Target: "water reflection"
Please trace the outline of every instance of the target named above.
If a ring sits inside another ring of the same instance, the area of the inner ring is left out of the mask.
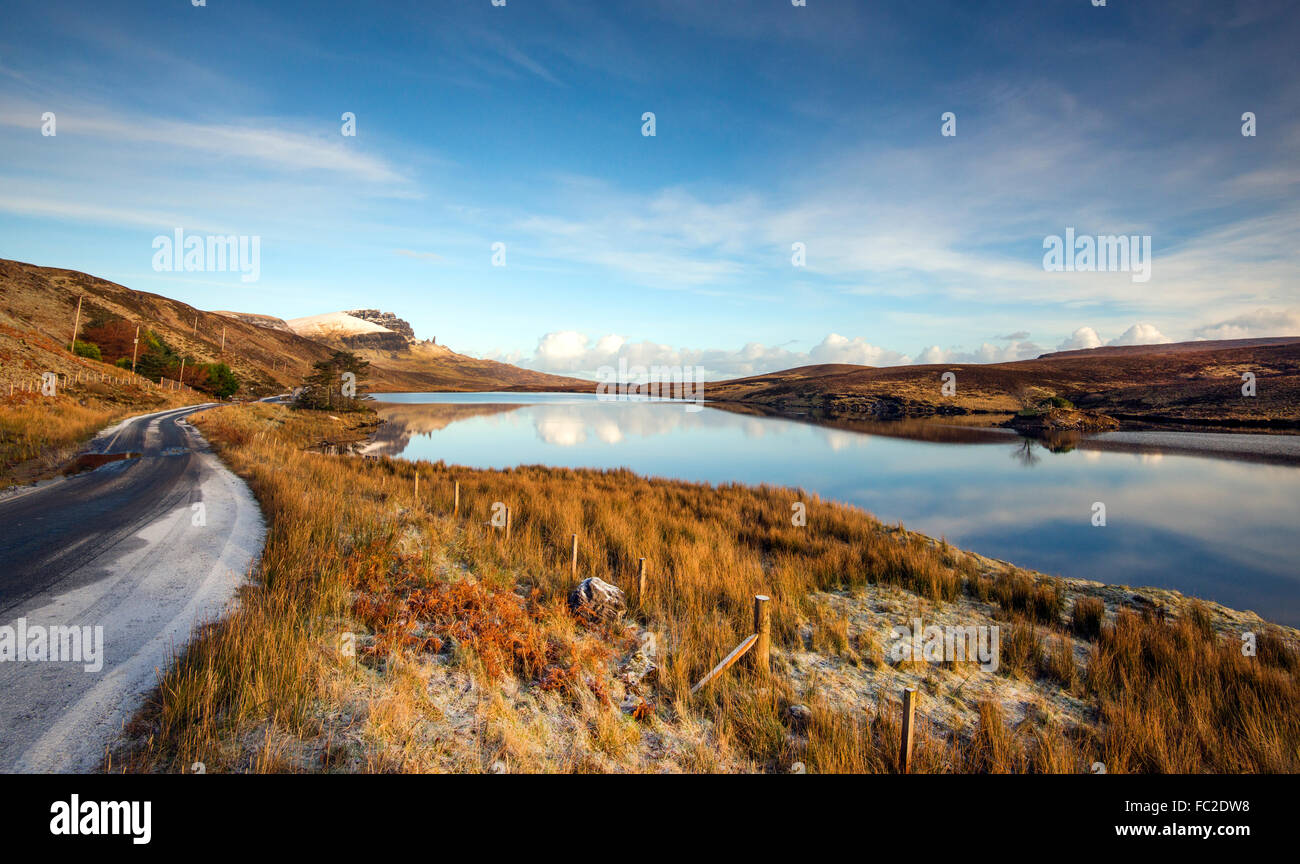
[[[1029,437],[1023,437],[1014,448],[1011,456],[1022,465],[1026,467],[1031,467],[1040,461],[1039,457],[1034,452],[1038,445],[1034,439]]]
[[[1094,436],[1065,435],[1039,441],[994,426],[972,427],[953,420],[870,423],[811,417],[776,417],[752,409],[714,408],[692,413],[673,402],[601,402],[586,394],[393,394],[378,406],[385,423],[370,452],[480,467],[505,467],[526,464],[605,468],[626,467],[643,474],[709,482],[762,483],[808,489],[988,555],[1049,572],[1109,582],[1174,588],[1300,625],[1300,550],[1292,537],[1300,512],[1300,469],[1284,463],[1300,458],[1300,440],[1286,436],[1201,435],[1182,433],[1110,433]],[[1255,448],[1248,461],[1204,456],[1242,445]],[[1091,526],[1092,503],[1106,503],[1107,526]]]

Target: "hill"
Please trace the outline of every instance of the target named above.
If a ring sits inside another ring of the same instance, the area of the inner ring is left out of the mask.
[[[1029,360],[1005,363],[872,367],[841,364],[811,366],[709,384],[705,389],[706,399],[758,405],[783,411],[810,411],[843,416],[890,418],[944,414],[1013,414],[1048,396],[1061,396],[1087,411],[1108,415],[1129,424],[1219,426],[1230,428],[1300,428],[1300,337],[1268,339],[1208,341],[1060,352]],[[1255,375],[1256,396],[1243,396],[1243,374]],[[955,394],[945,395],[942,375],[952,371]]]
[[[17,359],[28,377],[42,366],[53,368],[72,359],[70,355],[34,357],[24,348],[36,335],[53,341],[56,347],[66,346],[71,337],[79,297],[81,301],[79,338],[85,338],[88,331],[111,325],[123,330],[127,353],[136,324],[157,334],[174,351],[201,363],[226,362],[242,383],[240,395],[263,395],[280,392],[307,372],[313,362],[329,356],[329,348],[283,330],[251,324],[241,318],[210,312],[155,294],[133,290],[115,283],[72,270],[43,267],[0,259],[0,323],[7,327],[0,335],[0,355],[6,359],[4,376],[10,374],[12,359]]]
[[[403,336],[380,325],[342,312],[336,312],[291,319],[285,323],[294,332],[308,339],[348,350],[365,347],[386,347],[392,350],[400,350],[408,344]]]
[[[79,336],[108,329],[129,354],[135,324],[156,333],[172,350],[196,363],[226,362],[241,382],[240,397],[257,397],[283,392],[299,384],[314,362],[327,358],[335,348],[351,349],[372,362],[370,389],[400,391],[437,390],[472,391],[497,390],[593,390],[592,382],[535,372],[503,363],[464,356],[430,342],[413,341],[380,325],[340,312],[286,321],[257,313],[201,310],[183,302],[136,290],[80,272],[0,259],[0,384],[39,378],[41,370],[75,371],[93,361],[75,358],[64,349],[71,337],[79,297],[82,303]]]
[[[372,369],[382,370],[386,388],[393,391],[447,390],[456,391],[483,391],[500,390],[588,392],[596,388],[593,382],[532,371],[508,364],[461,355],[432,340],[418,340],[409,324],[393,314],[374,310],[328,313],[289,320],[287,324],[293,331],[316,342],[355,353],[372,364]]]
[[[248,323],[263,327],[280,330],[284,332],[293,332],[287,323],[282,319],[272,316],[219,310],[214,313],[216,314],[244,321]]]

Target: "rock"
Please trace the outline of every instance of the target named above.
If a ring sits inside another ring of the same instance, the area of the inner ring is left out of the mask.
[[[786,707],[784,714],[788,725],[793,730],[800,731],[807,728],[807,726],[811,720],[811,711],[807,706],[800,704],[793,704]]]
[[[396,332],[376,331],[377,332],[357,333],[338,336],[337,340],[352,349],[363,350],[401,351],[408,349],[408,341],[404,336]]]
[[[576,614],[593,620],[614,621],[621,617],[626,607],[624,593],[616,587],[596,577],[585,578],[569,595],[568,602],[569,609]]]
[[[1130,602],[1136,607],[1143,610],[1148,610],[1159,614],[1163,614],[1165,605],[1164,601],[1157,597],[1150,597],[1137,593],[1131,595]]]
[[[640,695],[643,684],[656,679],[658,668],[653,661],[644,654],[639,651],[632,655],[626,663],[619,670],[620,679],[629,692]]]
[[[618,670],[619,678],[630,693],[640,696],[643,685],[655,679],[658,673],[657,656],[657,636],[650,631],[642,630],[638,638],[639,647],[630,653]]]
[[[345,314],[379,325],[402,336],[408,342],[415,342],[416,338],[412,326],[406,321],[397,317],[394,313],[371,309],[348,310]]]

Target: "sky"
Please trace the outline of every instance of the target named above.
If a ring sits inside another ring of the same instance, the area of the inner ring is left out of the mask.
[[[296,317],[364,307],[391,311],[457,351],[587,377],[619,360],[692,366],[725,378],[815,363],[987,362],[1020,359],[1066,347],[1300,334],[1300,3],[1281,0],[1047,0],[988,2],[806,0],[587,2],[432,0],[405,3],[95,2],[7,3],[0,35],[0,257],[78,270],[206,308]],[[1061,272],[1044,265],[1052,237],[1149,236],[1149,271]],[[158,270],[156,237],[256,237],[258,272]]]

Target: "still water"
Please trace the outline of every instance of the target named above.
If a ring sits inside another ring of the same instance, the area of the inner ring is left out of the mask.
[[[712,407],[691,411],[679,401],[598,401],[594,395],[493,393],[374,394],[386,421],[371,452],[468,466],[497,468],[529,464],[576,467],[627,467],[641,474],[719,483],[732,481],[797,487],[865,508],[886,522],[895,522],[974,551],[1045,572],[1136,586],[1155,585],[1254,611],[1271,620],[1300,626],[1300,467],[1280,461],[1300,457],[1300,438],[1182,433],[1115,433],[1043,445],[1006,430],[966,428],[936,421],[829,425],[800,418],[765,416]],[[1244,447],[1255,451],[1253,461],[1227,457],[1227,451]],[[1105,504],[1105,527],[1093,526],[1096,501]]]

